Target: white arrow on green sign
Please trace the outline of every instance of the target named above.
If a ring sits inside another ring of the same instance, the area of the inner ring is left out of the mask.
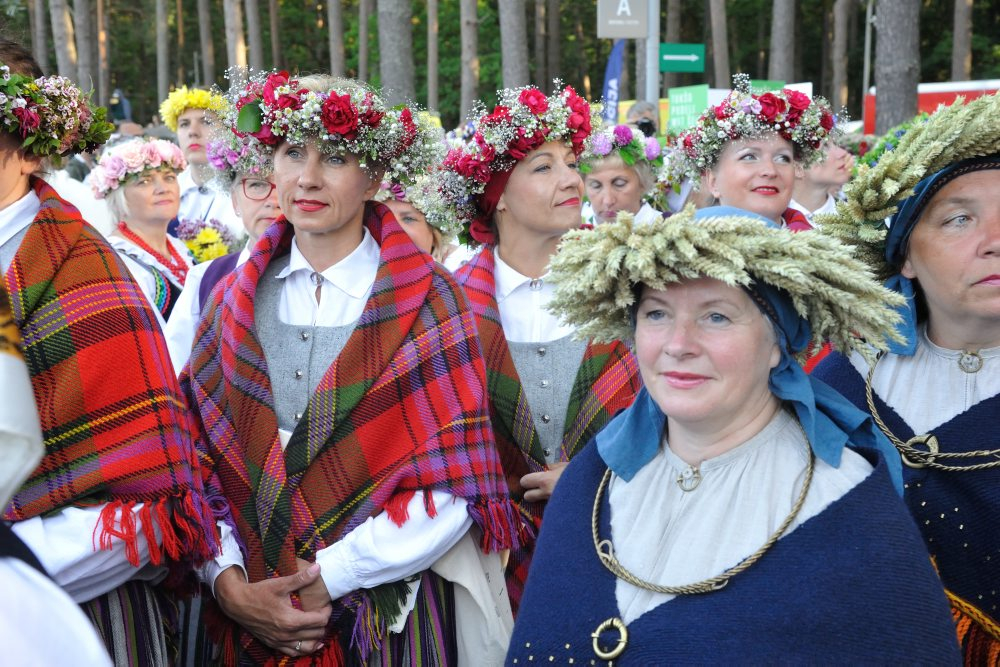
[[[705,68],[705,45],[689,43],[660,43],[659,71],[664,72],[703,72]]]

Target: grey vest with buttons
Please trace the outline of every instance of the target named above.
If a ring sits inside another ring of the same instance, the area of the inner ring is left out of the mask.
[[[586,349],[586,342],[573,340],[572,335],[554,341],[542,343],[507,342],[512,359],[520,379],[545,456],[546,462],[551,463],[559,460],[559,452],[566,424],[566,414],[573,386]]]
[[[275,277],[290,263],[287,255],[272,262],[259,280],[254,305],[256,330],[265,355],[279,429],[293,431],[304,413],[310,399],[324,375],[343,349],[357,322],[339,327],[299,326],[282,323],[277,315],[283,282]]]

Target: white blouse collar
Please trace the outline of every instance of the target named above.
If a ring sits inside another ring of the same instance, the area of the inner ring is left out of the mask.
[[[363,298],[374,283],[380,259],[380,248],[366,228],[363,228],[363,238],[360,244],[346,257],[320,273],[328,281],[345,293],[356,299]],[[296,240],[293,236],[291,247],[289,264],[275,277],[283,279],[299,271],[305,271],[312,275],[315,271],[298,248]]]

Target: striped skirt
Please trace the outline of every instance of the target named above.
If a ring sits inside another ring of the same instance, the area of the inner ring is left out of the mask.
[[[172,603],[162,593],[147,582],[133,580],[93,600],[84,603],[80,606],[95,627],[116,667],[164,667],[175,664],[175,648],[173,644],[173,626],[176,612]]]
[[[414,607],[401,633],[390,633],[381,650],[370,657],[368,667],[432,667],[457,665],[454,594],[453,584],[430,571],[424,571]]]

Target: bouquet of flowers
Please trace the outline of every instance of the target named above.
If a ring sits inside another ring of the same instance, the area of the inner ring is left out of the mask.
[[[195,264],[205,262],[237,251],[242,247],[244,239],[235,235],[222,223],[216,219],[203,220],[181,219],[176,232],[177,237],[185,243],[191,252]]]

